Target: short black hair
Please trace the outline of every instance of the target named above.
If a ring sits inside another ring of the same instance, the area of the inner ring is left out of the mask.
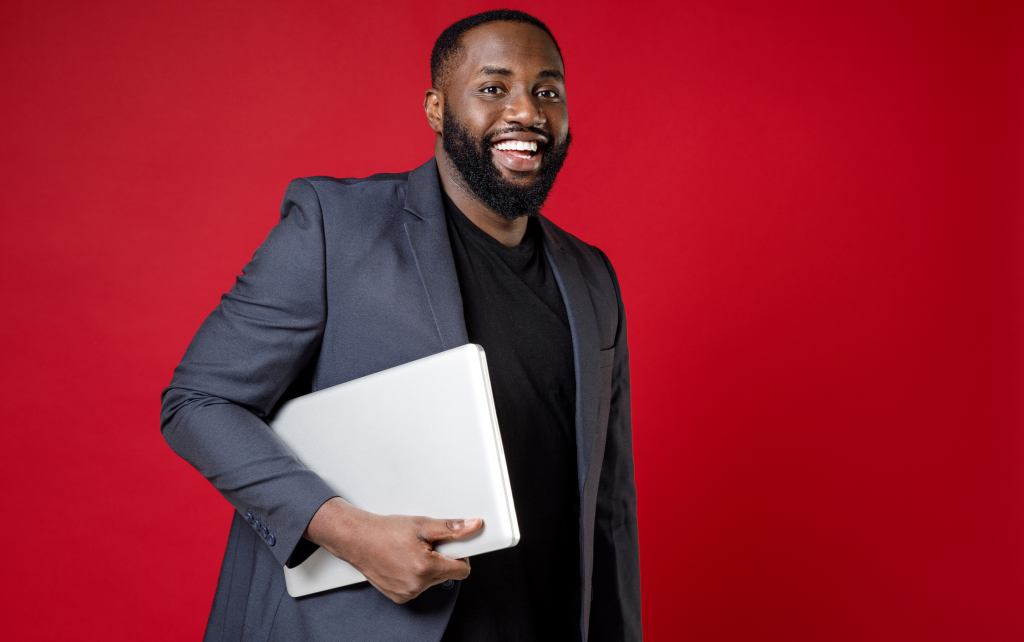
[[[551,39],[561,57],[562,55],[556,39],[548,27],[541,21],[535,17],[522,11],[506,9],[497,9],[469,16],[454,23],[445,29],[436,40],[431,53],[431,81],[434,88],[440,88],[445,81],[453,61],[463,51],[461,38],[464,33],[478,26],[493,22],[514,22],[531,24],[543,30]]]

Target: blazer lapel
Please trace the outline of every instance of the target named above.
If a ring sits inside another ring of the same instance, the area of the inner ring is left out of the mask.
[[[560,241],[544,220],[544,247],[566,306],[572,338],[576,379],[576,442],[579,485],[582,497],[596,441],[598,416],[599,360],[600,349],[597,322],[588,288],[575,258],[563,249]]]
[[[468,343],[462,300],[447,230],[436,163],[434,158],[411,172],[409,176],[405,208],[419,219],[404,224],[444,351]]]

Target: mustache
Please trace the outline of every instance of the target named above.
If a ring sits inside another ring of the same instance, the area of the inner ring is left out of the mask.
[[[483,142],[489,146],[494,138],[507,134],[518,133],[531,133],[545,137],[549,141],[548,145],[556,142],[554,136],[550,133],[536,127],[511,126],[491,133],[484,137]]]

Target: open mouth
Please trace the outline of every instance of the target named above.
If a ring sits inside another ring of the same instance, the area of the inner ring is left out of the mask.
[[[514,157],[526,159],[531,158],[538,150],[538,143],[534,141],[502,140],[492,145],[493,149],[506,152]]]
[[[544,152],[544,143],[536,140],[522,140],[506,139],[494,142],[491,147],[498,162],[515,171],[531,171],[539,168]]]

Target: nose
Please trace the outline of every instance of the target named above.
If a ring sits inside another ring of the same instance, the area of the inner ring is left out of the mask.
[[[546,116],[543,109],[543,105],[538,98],[529,91],[517,91],[512,95],[503,112],[503,120],[507,123],[516,123],[525,128],[534,127],[542,127],[546,122]]]

